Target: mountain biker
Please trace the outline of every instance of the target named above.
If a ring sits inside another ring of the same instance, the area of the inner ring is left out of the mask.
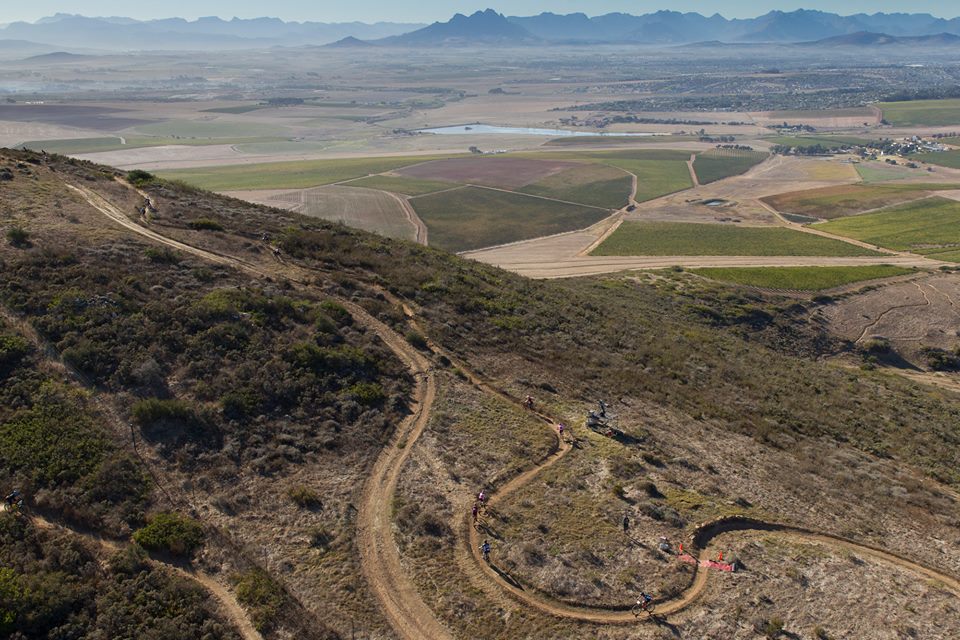
[[[18,509],[22,507],[23,503],[23,498],[19,489],[14,489],[11,493],[5,496],[4,500],[7,510]]]
[[[489,556],[491,549],[490,543],[486,539],[479,548],[482,553],[484,561],[489,562]]]
[[[476,523],[478,519],[479,508],[477,504],[475,502],[472,508],[472,514],[473,522]]]
[[[644,592],[640,592],[640,597],[637,602],[642,610],[647,610],[651,603],[654,597]]]
[[[562,439],[564,435],[565,426],[562,422],[558,424],[558,429],[559,437]]]
[[[524,401],[524,405],[527,409],[531,409],[532,411],[534,404],[534,400],[531,395],[527,395]]]

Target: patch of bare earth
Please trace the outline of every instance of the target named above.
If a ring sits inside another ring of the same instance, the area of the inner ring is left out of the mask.
[[[913,365],[925,368],[926,362],[920,351],[925,348],[952,350],[960,344],[960,276],[949,274],[938,274],[916,280],[892,283],[860,294],[844,298],[819,309],[818,314],[825,319],[829,330],[841,337],[868,347],[870,342],[886,341],[894,351]]]

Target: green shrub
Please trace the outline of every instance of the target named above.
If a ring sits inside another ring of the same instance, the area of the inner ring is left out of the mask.
[[[26,247],[29,243],[29,233],[21,227],[17,226],[13,226],[6,231],[6,238],[10,244],[15,247]]]
[[[186,516],[174,513],[159,513],[152,518],[148,525],[135,532],[133,537],[136,542],[146,549],[156,551],[164,551],[179,556],[186,556],[190,555],[203,544],[204,532],[200,523]]]
[[[144,255],[153,262],[163,264],[177,264],[180,260],[178,255],[168,247],[149,247],[144,250]]]
[[[257,568],[235,576],[233,580],[236,589],[237,599],[248,611],[256,629],[261,632],[267,631],[275,625],[276,619],[284,602],[284,594],[279,585],[265,572]]]
[[[414,331],[409,331],[405,336],[406,339],[411,345],[420,350],[425,350],[428,348],[428,344],[424,336]]]
[[[333,301],[325,301],[320,304],[320,309],[336,323],[340,327],[353,325],[353,317],[345,307]]]
[[[155,179],[154,175],[146,171],[137,169],[139,170],[133,170],[127,173],[127,181],[136,186],[143,186],[151,182]]]
[[[221,399],[222,412],[226,418],[234,420],[243,420],[252,417],[258,410],[261,403],[256,394],[250,391],[242,390],[237,390],[226,393]]]
[[[132,408],[132,414],[136,422],[142,426],[148,426],[163,421],[191,421],[196,419],[196,414],[192,406],[188,402],[177,400],[167,400],[155,398],[149,398],[135,403]]]
[[[293,503],[302,508],[311,510],[322,508],[322,502],[318,493],[308,487],[301,485],[296,485],[287,489],[287,496]]]
[[[772,639],[780,637],[784,629],[784,621],[780,618],[776,616],[767,621],[762,625],[761,632],[767,638]]]
[[[382,404],[386,398],[386,394],[380,384],[363,382],[353,385],[348,389],[348,393],[354,397],[358,403],[364,406],[377,406]]]
[[[30,351],[30,345],[28,341],[20,336],[8,334],[0,334],[0,373],[9,368],[17,366],[20,362]]]
[[[199,218],[189,222],[188,224],[189,228],[199,231],[207,230],[212,231],[223,231],[224,227],[217,221],[207,218]]]

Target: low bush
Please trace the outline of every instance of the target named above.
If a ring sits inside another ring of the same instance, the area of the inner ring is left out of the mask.
[[[156,176],[146,171],[140,169],[129,171],[126,176],[127,180],[133,185],[138,187],[146,185],[154,181]]]
[[[136,422],[142,426],[148,426],[161,421],[185,421],[194,420],[196,416],[194,409],[189,403],[179,400],[170,400],[154,398],[149,398],[135,403],[132,408],[132,414]]]
[[[428,344],[424,336],[419,333],[413,331],[409,331],[405,336],[406,339],[411,345],[420,350],[425,350],[428,348]]]
[[[284,594],[280,586],[264,571],[256,569],[235,576],[233,581],[236,589],[237,599],[248,611],[256,629],[261,632],[267,631],[274,627],[281,609],[284,603]]]
[[[189,228],[198,231],[223,231],[224,229],[223,225],[216,221],[208,218],[199,218],[189,222],[188,224]]]
[[[312,510],[322,508],[322,501],[318,493],[308,487],[301,485],[296,485],[287,489],[287,496],[293,503],[302,508]]]
[[[186,516],[174,513],[157,513],[150,521],[148,525],[135,532],[133,536],[134,540],[147,550],[168,552],[178,556],[189,556],[203,544],[204,534],[202,526],[196,521]]]
[[[6,238],[10,244],[15,247],[26,247],[29,243],[29,233],[21,227],[17,226],[13,226],[6,231]]]

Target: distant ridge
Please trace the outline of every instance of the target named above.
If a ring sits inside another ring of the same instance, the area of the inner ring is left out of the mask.
[[[15,22],[0,29],[0,41],[29,41],[50,50],[23,50],[18,57],[58,50],[217,50],[334,45],[345,48],[367,46],[372,43],[405,47],[468,46],[528,46],[558,44],[620,44],[681,45],[707,42],[792,44],[824,41],[825,46],[884,46],[912,41],[923,46],[953,46],[952,36],[960,36],[960,18],[944,19],[927,14],[885,13],[842,15],[815,10],[773,11],[751,19],[728,19],[718,14],[707,16],[698,13],[663,10],[641,15],[614,13],[591,17],[581,12],[564,15],[546,12],[535,16],[506,17],[491,9],[469,15],[456,14],[450,21],[431,24],[285,22],[276,18],[232,19],[205,17],[190,21],[179,18],[139,21],[122,17],[94,18],[70,14],[57,14],[33,23]]]
[[[960,36],[948,33],[920,36],[906,36],[898,37],[883,33],[863,32],[859,32],[852,34],[832,37],[802,44],[806,46],[887,46],[891,45],[932,46],[947,46],[960,44]]]
[[[49,53],[36,55],[24,59],[25,62],[49,62],[53,63],[60,62],[64,62],[79,61],[90,58],[92,56],[76,54],[62,51],[57,51]]]
[[[506,44],[515,45],[534,44],[541,41],[523,27],[510,21],[501,14],[490,9],[467,16],[457,13],[449,22],[438,22],[413,32],[383,39],[377,42],[384,44],[403,46],[441,46],[479,44]]]
[[[374,43],[359,39],[352,36],[348,36],[335,42],[324,45],[325,48],[362,48],[379,46]]]

